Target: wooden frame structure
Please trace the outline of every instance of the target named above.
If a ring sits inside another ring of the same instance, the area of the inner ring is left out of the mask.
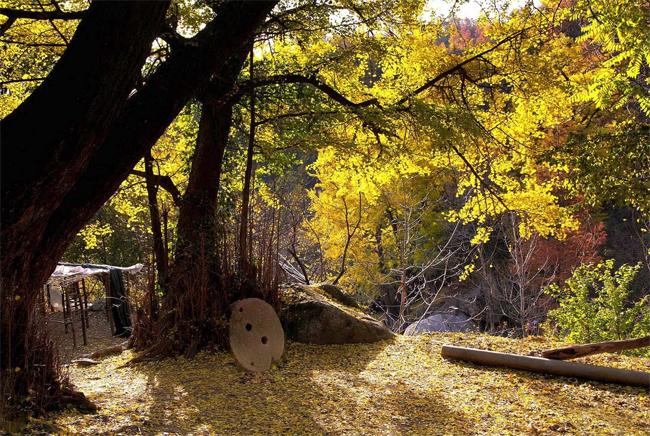
[[[126,316],[117,311],[121,320],[125,316],[129,318],[126,296],[127,287],[123,282],[121,271],[136,273],[140,272],[144,266],[139,264],[127,268],[115,267],[108,265],[91,265],[59,264],[52,278],[44,288],[44,292],[47,297],[47,305],[52,313],[55,309],[50,290],[54,284],[60,286],[61,292],[61,309],[63,316],[64,331],[67,335],[69,327],[72,336],[73,348],[77,346],[77,325],[81,327],[81,332],[84,346],[88,344],[87,331],[89,327],[88,298],[90,293],[86,285],[86,278],[94,277],[103,285],[106,304],[104,309],[112,335],[118,334],[113,314],[113,310],[125,304]],[[113,297],[111,277],[117,273],[116,289],[117,295]],[[117,302],[111,301],[116,298]],[[129,320],[127,325],[131,325]]]

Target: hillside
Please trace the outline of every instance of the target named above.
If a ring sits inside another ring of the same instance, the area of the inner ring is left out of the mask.
[[[227,353],[202,353],[193,360],[172,359],[125,368],[119,368],[132,356],[131,351],[105,360],[98,366],[86,368],[70,367],[70,379],[101,407],[98,413],[83,415],[70,411],[51,416],[48,422],[33,421],[33,430],[92,433],[105,432],[137,433],[254,434],[285,433],[374,434],[550,434],[558,432],[588,434],[648,434],[650,430],[650,395],[648,390],[544,376],[446,361],[440,357],[440,346],[445,343],[526,354],[553,345],[546,339],[533,337],[520,340],[473,334],[435,334],[415,337],[398,337],[392,341],[367,345],[315,346],[293,343],[288,345],[284,362],[267,374],[255,376],[241,371]],[[597,364],[650,371],[650,359],[611,355],[602,355],[582,360]]]

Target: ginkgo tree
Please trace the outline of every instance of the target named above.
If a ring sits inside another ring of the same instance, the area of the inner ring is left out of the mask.
[[[168,1],[152,2],[93,2],[88,9],[73,14],[80,22],[61,56],[43,82],[2,121],[2,181],[1,185],[2,225],[0,236],[3,253],[0,274],[2,285],[2,319],[0,368],[2,372],[2,403],[19,404],[34,389],[45,398],[57,398],[62,391],[61,385],[46,348],[35,349],[31,340],[39,337],[32,315],[45,282],[74,236],[110,196],[199,88],[204,87],[214,73],[218,73],[235,50],[247,42],[275,5],[277,1],[227,2],[214,5],[214,18],[186,44],[176,38],[176,50],[144,78],[141,71],[156,37],[164,34]],[[61,16],[69,18],[59,4],[47,8],[21,4],[4,9],[3,33],[17,25],[18,17],[49,21]]]
[[[2,132],[2,354],[3,400],[24,397],[44,375],[38,372],[49,355],[33,353],[31,338],[38,332],[31,319],[42,285],[77,233],[89,249],[131,228],[155,260],[162,304],[139,343],[145,358],[177,354],[192,355],[207,344],[223,342],[224,317],[231,300],[252,294],[273,300],[280,256],[286,254],[306,281],[314,279],[357,285],[371,293],[376,283],[393,286],[391,298],[397,302],[396,329],[402,330],[409,306],[421,297],[430,306],[432,290],[487,270],[490,260],[480,260],[489,247],[511,243],[511,254],[531,240],[571,238],[582,226],[578,198],[588,198],[591,207],[616,197],[646,212],[647,171],[643,164],[647,133],[647,8],[635,2],[547,2],[527,5],[506,14],[487,11],[476,23],[423,17],[424,0],[328,1],[208,1],[178,0],[171,2],[94,3],[57,1],[46,7],[9,2],[0,6],[3,62],[0,69]],[[56,371],[48,367],[47,381],[57,394]]]
[[[568,138],[583,131],[592,106],[573,97],[586,72],[593,67],[580,40],[561,31],[562,16],[549,13],[556,4],[540,12],[528,7],[514,12],[506,22],[479,20],[475,40],[453,37],[457,29],[444,22],[418,23],[411,28],[403,26],[398,34],[385,37],[386,55],[381,60],[381,76],[365,91],[392,113],[388,121],[392,134],[373,138],[371,134],[362,135],[352,125],[343,133],[357,146],[343,152],[335,145],[320,150],[318,159],[312,167],[319,183],[312,193],[315,216],[310,225],[319,228],[327,249],[323,252],[332,259],[346,257],[348,250],[359,255],[347,260],[360,266],[369,264],[366,253],[371,253],[375,264],[380,264],[372,235],[382,219],[382,210],[391,209],[387,194],[403,189],[403,179],[425,178],[438,192],[451,185],[462,202],[436,219],[477,225],[469,241],[474,247],[490,241],[494,227],[505,214],[516,217],[515,239],[534,237],[563,239],[579,229],[579,221],[565,194],[567,179],[562,166],[546,157],[565,144]],[[360,232],[350,249],[346,203],[354,204],[355,195],[360,195],[367,211],[375,207],[379,212],[363,214],[366,232]],[[423,193],[412,191],[414,185],[407,185],[413,200]],[[470,273],[475,265],[468,263],[465,272]],[[363,276],[355,275],[349,281],[358,282]]]

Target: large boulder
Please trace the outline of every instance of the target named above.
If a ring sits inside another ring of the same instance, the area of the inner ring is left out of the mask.
[[[370,343],[390,338],[394,335],[381,323],[357,309],[336,300],[347,300],[340,295],[346,295],[339,290],[333,292],[332,285],[325,285],[326,289],[322,289],[320,285],[310,286],[295,284],[284,287],[281,291],[283,307],[280,313],[280,318],[287,338],[297,342],[321,344]]]
[[[325,294],[332,299],[346,306],[352,307],[357,309],[361,308],[355,299],[349,295],[343,292],[342,289],[337,286],[328,283],[324,283],[316,286],[317,290]]]
[[[432,332],[462,332],[477,331],[477,326],[468,315],[461,313],[436,313],[409,325],[404,332],[404,335],[411,336],[423,333]]]

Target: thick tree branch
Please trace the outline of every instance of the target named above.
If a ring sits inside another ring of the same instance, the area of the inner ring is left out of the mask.
[[[242,97],[252,87],[261,87],[282,84],[308,84],[320,90],[333,100],[342,105],[352,108],[361,108],[371,106],[381,107],[377,99],[372,98],[356,103],[352,101],[329,85],[317,78],[316,75],[286,74],[271,76],[266,78],[246,81],[239,84],[236,90],[231,96],[235,101]]]
[[[166,191],[171,195],[175,205],[179,206],[182,200],[182,196],[179,190],[174,183],[171,177],[162,175],[152,174],[150,177],[153,183],[158,186],[162,188]],[[138,170],[132,170],[130,174],[141,177],[145,178],[147,176],[146,172]]]
[[[418,88],[401,98],[396,104],[396,106],[400,106],[407,102],[408,100],[434,86],[442,80],[456,73],[467,74],[466,70],[463,68],[468,64],[479,59],[493,51],[499,47],[511,41],[524,34],[531,27],[527,27],[516,32],[502,39],[490,47],[458,63],[437,75]]]
[[[173,120],[192,97],[204,94],[211,76],[223,74],[226,63],[240,48],[248,42],[266,15],[278,1],[242,1],[223,2],[215,19],[185,45],[173,51],[169,58],[151,76],[142,88],[132,96],[108,135],[85,168],[84,174],[77,181],[48,223],[50,239],[42,241],[43,246],[57,245],[60,240],[68,240],[79,230],[73,226],[63,226],[75,217],[74,222],[88,219],[112,194]],[[61,232],[61,227],[66,227],[66,235]],[[79,204],[86,205],[79,211]]]
[[[17,235],[9,237],[13,224],[34,234],[48,216],[45,210],[54,210],[81,174],[90,155],[103,140],[127,101],[164,16],[168,2],[93,2],[86,16],[80,23],[70,44],[47,77],[24,102],[2,121],[0,152],[2,182],[0,188],[2,195],[2,241],[21,240]],[[38,129],[33,128],[35,121],[40,125]]]
[[[46,20],[78,20],[87,15],[87,10],[79,11],[73,11],[67,12],[59,10],[51,11],[43,11],[25,10],[6,8],[0,8],[0,14],[6,16],[10,19],[23,19]]]
[[[12,17],[8,17],[7,21],[0,25],[0,36],[3,36],[6,31],[15,23],[16,19],[17,18]]]
[[[165,22],[162,27],[159,37],[164,40],[170,47],[175,48],[185,45],[191,40],[180,35],[175,29],[171,22]]]

